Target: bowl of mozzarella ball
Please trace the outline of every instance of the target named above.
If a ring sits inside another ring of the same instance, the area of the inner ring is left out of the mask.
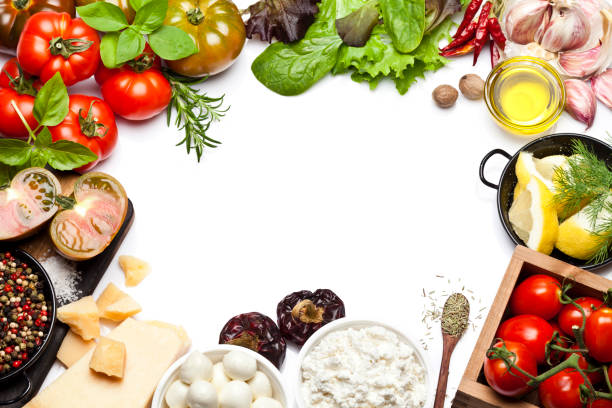
[[[175,362],[164,375],[153,397],[152,408],[288,408],[287,396],[278,370],[265,358],[246,348],[229,345],[220,345],[207,352],[194,351]]]

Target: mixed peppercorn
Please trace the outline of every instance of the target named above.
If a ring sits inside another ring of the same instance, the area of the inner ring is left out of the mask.
[[[51,305],[44,295],[44,280],[39,271],[35,271],[27,264],[19,260],[9,252],[0,253],[0,375],[5,375],[11,371],[19,368],[31,358],[42,344],[50,328]]]

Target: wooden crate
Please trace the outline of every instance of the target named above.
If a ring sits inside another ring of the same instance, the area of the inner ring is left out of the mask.
[[[482,371],[486,352],[494,341],[496,332],[500,324],[507,317],[507,305],[511,295],[517,283],[534,274],[545,274],[556,278],[561,281],[567,278],[573,279],[575,283],[570,295],[575,296],[589,296],[600,298],[612,287],[612,281],[558,260],[531,250],[522,246],[517,246],[513,255],[474,350],[452,404],[452,408],[492,408],[496,407],[505,408],[538,408],[537,392],[533,392],[521,400],[515,400],[502,397],[490,388],[487,384]]]

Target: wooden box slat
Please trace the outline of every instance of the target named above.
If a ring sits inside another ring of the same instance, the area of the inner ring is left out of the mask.
[[[568,279],[573,280],[572,296],[591,296],[601,298],[612,285],[612,281],[561,261],[521,246],[517,246],[508,267],[483,327],[452,404],[452,408],[538,408],[536,396],[532,393],[522,400],[509,399],[499,395],[488,386],[482,379],[481,374],[486,352],[493,342],[499,325],[506,316],[507,306],[511,295],[517,283],[534,274],[546,274],[562,281]]]

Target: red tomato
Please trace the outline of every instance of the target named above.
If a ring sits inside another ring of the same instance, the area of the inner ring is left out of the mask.
[[[582,327],[583,322],[582,318],[582,314],[572,303],[564,306],[559,314],[558,319],[559,325],[565,334],[574,338],[574,334],[572,328],[574,326]],[[574,301],[584,309],[587,319],[592,314],[593,310],[599,308],[603,303],[602,301],[591,297],[581,297]]]
[[[116,145],[118,132],[113,112],[107,104],[99,98],[91,96],[81,95],[70,95],[69,113],[63,122],[56,126],[49,128],[53,141],[62,140],[68,140],[79,143],[87,147],[98,156],[98,159],[75,170],[82,173],[89,170],[97,165],[100,161],[104,160],[110,156]]]
[[[497,393],[509,397],[520,397],[527,393],[531,388],[526,384],[530,379],[514,369],[508,370],[502,359],[492,359],[486,358],[484,364],[484,371],[487,382]],[[511,341],[505,341],[505,345],[508,350],[515,353],[516,357],[514,361],[515,365],[533,376],[537,376],[537,364],[533,355],[524,344]],[[498,342],[494,347],[499,347],[504,343]]]
[[[539,387],[539,396],[541,404],[546,408],[582,408],[583,404],[580,400],[580,385],[584,383],[584,379],[580,373],[574,369],[566,369],[541,383]]]
[[[589,353],[593,358],[602,363],[608,363],[612,362],[612,308],[608,307],[604,307],[592,312],[586,323],[584,336],[585,344],[589,351]]]
[[[590,380],[593,385],[596,385],[603,382],[604,379],[603,374],[599,369],[598,371],[586,373]],[[589,369],[589,364],[584,356],[580,353],[567,353],[565,359],[567,359],[574,354],[578,354],[579,356],[578,364],[581,369],[585,370]],[[572,349],[577,349],[579,348],[577,344],[570,347]]]
[[[29,134],[13,105],[13,101],[32,130],[33,130],[39,125],[34,117],[33,112],[34,100],[37,84],[26,76],[21,77],[19,67],[16,58],[12,58],[3,65],[0,75],[0,133],[7,137],[14,138],[27,139]]]
[[[500,325],[496,337],[500,338],[507,341],[514,341],[524,344],[533,354],[538,364],[543,364],[545,361],[546,345],[552,338],[554,331],[551,325],[545,320],[540,317],[532,315],[520,315],[507,320]]]
[[[17,57],[21,65],[26,72],[40,77],[43,82],[49,80],[56,72],[60,72],[65,85],[69,86],[88,78],[94,74],[100,61],[99,51],[100,41],[97,32],[79,18],[72,19],[68,13],[46,12],[39,12],[30,17],[25,25],[17,47]]]
[[[559,312],[563,306],[559,299],[562,291],[560,283],[555,279],[546,275],[533,275],[528,278],[517,286],[512,294],[510,301],[510,308],[513,315],[532,314],[547,320],[553,319]]]
[[[612,408],[612,400],[603,399],[599,399],[589,404],[589,408]]]
[[[161,60],[153,51],[147,43],[142,54],[131,61],[130,61],[118,68],[108,68],[103,65],[105,64],[100,64],[95,74],[95,79],[98,84],[101,85],[112,76],[120,72],[131,70],[137,72],[141,72],[150,68],[154,68],[160,70],[162,66]]]

